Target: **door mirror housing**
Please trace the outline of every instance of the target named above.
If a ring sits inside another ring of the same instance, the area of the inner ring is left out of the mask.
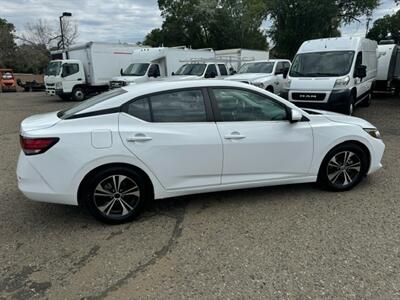
[[[367,67],[365,65],[361,65],[357,67],[355,71],[355,77],[361,78],[362,79],[366,77],[367,75]]]
[[[151,65],[148,71],[148,77],[152,77],[156,78],[160,76],[160,73],[157,65]]]
[[[121,68],[120,71],[120,75],[123,76],[124,75],[123,68]]]
[[[298,110],[294,109],[290,109],[289,121],[292,123],[298,122],[302,120],[303,116],[301,112]]]

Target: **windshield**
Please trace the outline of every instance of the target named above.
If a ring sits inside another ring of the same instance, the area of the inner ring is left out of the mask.
[[[13,74],[10,72],[4,72],[2,75],[2,79],[6,80],[11,79],[13,79]]]
[[[273,62],[259,62],[257,63],[247,63],[240,67],[239,71],[238,72],[239,74],[248,73],[272,73],[273,68],[274,64]]]
[[[77,105],[76,105],[69,109],[63,110],[59,112],[58,112],[57,116],[62,119],[66,119],[84,110],[107,100],[123,94],[127,92],[126,90],[120,89],[115,89],[98,95],[82,102]]]
[[[350,70],[353,60],[354,55],[354,51],[334,51],[332,52],[322,52],[308,53],[298,54],[295,58],[290,71],[290,77],[319,77],[342,76],[348,74]]]
[[[176,75],[194,75],[199,76],[203,75],[204,71],[206,67],[206,64],[185,64],[179,68],[175,74]]]
[[[61,68],[61,62],[59,61],[51,61],[48,66],[46,70],[45,75],[51,76],[55,76],[60,74]]]
[[[131,64],[124,70],[122,75],[125,76],[144,76],[146,73],[149,66],[149,64],[147,63],[135,63]]]

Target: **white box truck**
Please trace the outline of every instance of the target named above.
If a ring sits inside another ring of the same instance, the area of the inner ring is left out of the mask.
[[[131,61],[124,66],[127,68],[120,70],[120,76],[117,76],[111,79],[110,84],[111,88],[115,88],[135,83],[140,83],[157,79],[170,77],[184,64],[182,61],[199,58],[214,58],[215,56],[213,49],[202,49],[196,50],[183,47],[172,48],[162,47],[157,48],[143,48],[134,50],[131,56]]]
[[[399,95],[400,91],[400,46],[395,44],[394,45],[394,41],[383,41],[378,45],[378,49],[377,53],[378,57],[378,68],[375,87],[374,86],[374,91],[394,91],[397,96]]]
[[[118,75],[121,68],[129,64],[133,51],[140,46],[127,44],[89,42],[82,45],[73,46],[63,50],[51,52],[53,58],[58,58],[51,61],[48,66],[44,78],[47,95],[57,95],[62,99],[66,100],[72,98],[73,100],[80,101],[93,94],[99,93],[109,89],[109,82],[113,77]]]
[[[331,110],[351,115],[356,105],[361,103],[368,104],[371,96],[371,92],[377,73],[377,42],[361,37],[342,37],[338,38],[331,38],[312,40],[304,42],[299,49],[292,63],[288,76],[288,80],[284,92],[280,95],[299,106],[318,109]]]
[[[228,65],[232,66],[235,71],[239,70],[242,64],[249,61],[268,60],[269,58],[269,53],[268,51],[237,48],[236,49],[232,49],[216,50],[215,53],[216,57],[225,61]]]

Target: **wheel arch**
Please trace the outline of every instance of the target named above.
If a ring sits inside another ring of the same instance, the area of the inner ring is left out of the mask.
[[[152,194],[152,198],[154,198],[155,188],[154,190],[154,185],[150,177],[145,171],[138,167],[134,165],[127,163],[107,163],[96,167],[88,172],[86,174],[83,178],[79,184],[77,194],[77,199],[78,205],[82,206],[82,197],[84,190],[84,188],[89,179],[94,174],[99,171],[107,169],[111,167],[123,167],[128,168],[137,172],[142,175],[149,187],[149,190]]]

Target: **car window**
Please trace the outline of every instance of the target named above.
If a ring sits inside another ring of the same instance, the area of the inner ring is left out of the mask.
[[[265,96],[248,91],[236,89],[213,89],[214,94],[221,117],[223,121],[270,121],[287,120],[287,112],[285,106]]]
[[[212,77],[211,78],[216,76],[218,75],[217,70],[215,64],[211,64],[209,65],[208,66],[205,74],[207,78],[208,77]]]
[[[63,67],[63,75],[65,76],[69,76],[79,72],[79,66],[78,64],[74,64],[70,63],[71,64],[64,64]]]
[[[284,68],[283,64],[282,62],[278,62],[276,68],[275,73],[276,75],[283,74]]]
[[[133,102],[129,103],[128,107],[127,108],[127,113],[139,119],[149,122],[151,122],[151,114],[148,97],[144,98],[138,99]]]
[[[228,73],[225,65],[223,64],[218,64],[218,67],[221,75],[223,76],[228,75]]]
[[[153,115],[153,122],[205,122],[207,121],[205,105],[202,90],[183,90],[181,91],[164,93],[153,96],[150,97],[151,108]]]

